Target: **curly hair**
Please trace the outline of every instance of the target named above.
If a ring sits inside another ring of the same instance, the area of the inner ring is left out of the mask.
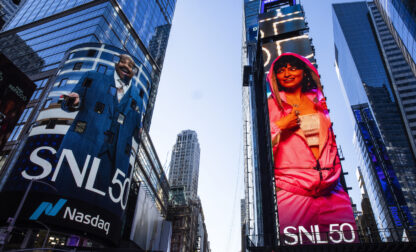
[[[301,83],[302,87],[302,92],[306,92],[317,88],[317,85],[313,79],[311,75],[309,67],[305,66],[307,65],[299,59],[293,56],[285,55],[287,56],[282,56],[274,65],[273,70],[275,74],[277,73],[279,69],[283,67],[287,67],[287,65],[290,65],[295,67],[304,71],[303,78]],[[279,90],[286,91],[285,87],[282,86],[277,79],[276,80]]]

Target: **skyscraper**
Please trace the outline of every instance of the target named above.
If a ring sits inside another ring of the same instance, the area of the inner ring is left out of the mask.
[[[258,187],[253,186],[256,180],[258,169],[258,158],[256,154],[255,156],[257,143],[257,128],[252,124],[256,121],[255,108],[255,104],[253,88],[252,89],[254,80],[252,76],[252,71],[256,54],[258,35],[258,18],[261,0],[244,0],[243,15],[244,19],[243,30],[242,59],[243,85],[242,89],[243,117],[244,164],[245,198],[244,204],[245,218],[245,228],[242,235],[242,241],[245,246],[246,236],[262,233],[262,224],[260,220],[261,213],[257,207],[259,194]]]
[[[412,72],[413,61],[408,58],[408,50],[403,50],[403,45],[397,35],[398,34],[396,30],[392,29],[392,25],[388,25],[389,21],[386,22],[383,18],[383,10],[379,11],[382,5],[369,2],[369,8],[376,33],[382,51],[383,58],[386,63],[386,67],[388,72],[391,77],[392,89],[396,97],[400,112],[402,116],[408,138],[412,148],[413,155],[416,157],[416,121],[415,117],[416,101],[416,72]],[[410,43],[416,40],[409,35],[406,39],[406,42]],[[391,8],[395,8],[395,4],[390,4]],[[410,25],[414,25],[414,20],[408,24]],[[403,14],[406,10],[402,9]],[[407,57],[409,62],[405,61]]]
[[[173,148],[171,160],[170,165],[169,178],[169,182],[172,188],[177,187],[183,187],[184,189],[185,196],[187,199],[196,200],[198,199],[197,193],[198,189],[199,167],[200,157],[200,147],[197,136],[197,132],[190,130],[185,130],[178,134],[176,142]]]
[[[416,198],[411,189],[415,187],[416,177],[416,170],[410,141],[406,131],[398,105],[406,99],[406,88],[402,89],[400,84],[407,86],[412,85],[413,77],[409,75],[409,67],[403,60],[403,56],[391,37],[376,8],[373,3],[358,2],[333,5],[334,34],[336,67],[342,84],[341,88],[346,95],[347,101],[352,110],[355,120],[357,138],[363,159],[361,168],[362,176],[376,218],[379,229],[386,228],[413,228],[415,215]],[[384,233],[383,240],[390,240],[402,234]]]
[[[389,30],[392,34],[396,42],[403,54],[406,60],[410,65],[413,72],[416,76],[416,31],[415,33],[416,25],[416,5],[415,1],[411,0],[375,0],[374,2],[378,8],[380,12],[381,16],[384,20]]]
[[[135,62],[134,73],[136,96],[127,108],[140,113],[142,123],[135,123],[136,127],[143,124],[144,128],[139,137],[139,130],[133,133],[138,141],[122,149],[126,155],[130,155],[127,165],[131,171],[127,177],[117,169],[118,176],[125,177],[125,183],[116,192],[103,192],[122,204],[123,213],[113,216],[123,223],[123,230],[116,232],[117,240],[110,240],[103,237],[93,240],[93,245],[89,242],[77,244],[78,242],[90,238],[82,237],[86,234],[70,228],[66,230],[64,224],[51,230],[65,233],[65,237],[61,236],[64,245],[73,246],[72,234],[79,235],[76,246],[117,246],[120,239],[129,246],[137,246],[145,250],[165,250],[160,248],[161,232],[153,232],[143,228],[140,221],[147,220],[146,225],[156,226],[165,225],[162,229],[171,230],[170,224],[165,222],[169,185],[147,132],[149,128],[165,51],[176,0],[161,1],[93,0],[72,1],[52,0],[25,0],[16,14],[6,25],[0,34],[0,50],[34,81],[37,88],[17,125],[0,155],[4,164],[1,175],[9,174],[25,146],[32,141],[34,135],[53,137],[65,135],[66,130],[59,132],[59,128],[69,127],[73,120],[61,120],[64,113],[59,112],[56,116],[49,112],[61,109],[59,98],[55,91],[61,87],[64,94],[72,91],[75,85],[81,84],[80,78],[86,71],[105,75],[113,72],[115,63],[120,63],[120,54],[130,54]],[[44,131],[40,134],[30,134],[40,129],[45,129],[42,123],[47,121],[49,132]],[[96,112],[101,114],[107,105],[97,103]],[[119,116],[118,124],[125,124],[123,111]],[[108,227],[117,227],[118,223],[110,221]],[[113,137],[107,134],[107,142],[112,142]],[[32,199],[36,198],[34,194],[36,189],[32,188]],[[111,88],[106,93],[115,94]],[[7,176],[2,176],[2,182],[6,181]],[[33,163],[29,163],[28,167],[33,167]],[[74,199],[68,199],[67,205]]]
[[[178,134],[176,142],[173,148],[170,165],[169,178],[169,182],[171,187],[170,194],[170,199],[168,211],[168,220],[172,221],[172,226],[171,251],[210,251],[208,239],[208,235],[206,230],[203,211],[201,201],[197,194],[198,188],[199,167],[200,157],[200,147],[196,132],[191,130],[185,130]]]

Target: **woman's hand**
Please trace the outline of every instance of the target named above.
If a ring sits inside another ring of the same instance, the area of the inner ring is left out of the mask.
[[[283,117],[278,121],[277,120],[276,124],[279,128],[281,131],[294,130],[300,127],[300,120],[298,116],[299,112],[294,109],[292,109],[292,111],[287,115]]]

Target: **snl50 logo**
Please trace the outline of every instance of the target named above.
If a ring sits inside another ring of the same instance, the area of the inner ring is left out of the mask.
[[[100,218],[100,215],[93,216],[79,211],[75,208],[71,209],[68,205],[65,210],[62,218],[77,222],[82,224],[91,226],[99,229],[105,231],[107,236],[110,228],[110,222],[106,222],[106,221]],[[60,211],[67,201],[66,199],[59,199],[55,205],[49,202],[42,202],[29,218],[29,220],[37,220],[43,213],[48,216],[56,216]]]
[[[53,154],[58,153],[55,149],[49,146],[42,146],[35,149],[30,155],[30,161],[34,164],[39,166],[41,173],[36,175],[30,174],[25,170],[21,173],[22,177],[28,180],[35,179],[43,179],[47,177],[52,173],[53,173],[51,181],[55,183],[58,176],[64,163],[67,162],[74,179],[75,185],[79,188],[83,187],[87,190],[105,197],[108,195],[112,202],[119,204],[123,210],[126,208],[131,180],[129,176],[125,174],[122,170],[116,169],[107,192],[94,187],[100,167],[101,159],[87,155],[87,156],[83,165],[79,165],[71,149],[64,149],[59,157],[59,159],[54,171],[52,165],[47,158],[46,160],[40,156],[38,152],[47,151]]]

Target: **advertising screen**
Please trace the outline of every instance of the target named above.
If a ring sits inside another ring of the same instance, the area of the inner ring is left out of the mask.
[[[15,125],[30,99],[36,87],[34,83],[11,62],[7,57],[0,53],[0,151],[3,147],[13,130]]]
[[[303,30],[307,29],[306,25],[303,11],[301,5],[295,5],[275,10],[274,12],[270,12],[259,15],[259,26],[261,38],[269,37],[291,32]]]
[[[144,111],[148,100],[148,92],[151,79],[141,62],[121,50],[111,46],[100,44],[83,44],[69,50],[62,62],[52,87],[22,149],[2,191],[2,200],[10,203],[10,207],[1,209],[1,216],[3,220],[13,214],[30,180],[34,181],[27,200],[18,221],[30,224],[40,220],[51,228],[117,243],[120,237],[131,182],[132,168],[137,151]]]
[[[310,41],[309,37],[306,35],[302,35],[300,36],[294,37],[287,39],[280,40],[262,44],[263,61],[263,65],[266,72],[268,72],[274,60],[275,59],[284,52],[293,52],[302,55],[308,59],[312,64],[316,63]]]
[[[351,243],[358,242],[358,236],[350,199],[340,183],[341,165],[331,121],[328,112],[317,69],[312,65],[308,59],[298,54],[282,52],[278,57],[274,58],[268,71],[268,81],[269,85],[268,106],[271,138],[279,224],[279,235],[282,245],[289,245]]]
[[[279,6],[290,5],[294,5],[296,4],[296,0],[262,0],[261,7],[261,13],[264,13],[269,11],[269,9],[273,9]]]
[[[331,122],[314,56],[314,52],[309,36],[300,30],[307,29],[298,5],[293,7],[279,9],[273,12],[264,14],[260,20],[260,32],[263,42],[262,47],[263,65],[268,85],[267,93],[270,130],[270,138],[272,149],[275,187],[278,215],[278,228],[280,245],[288,245],[352,243],[358,242],[358,236],[352,208],[349,196],[344,190],[340,182],[342,174],[340,161]]]

